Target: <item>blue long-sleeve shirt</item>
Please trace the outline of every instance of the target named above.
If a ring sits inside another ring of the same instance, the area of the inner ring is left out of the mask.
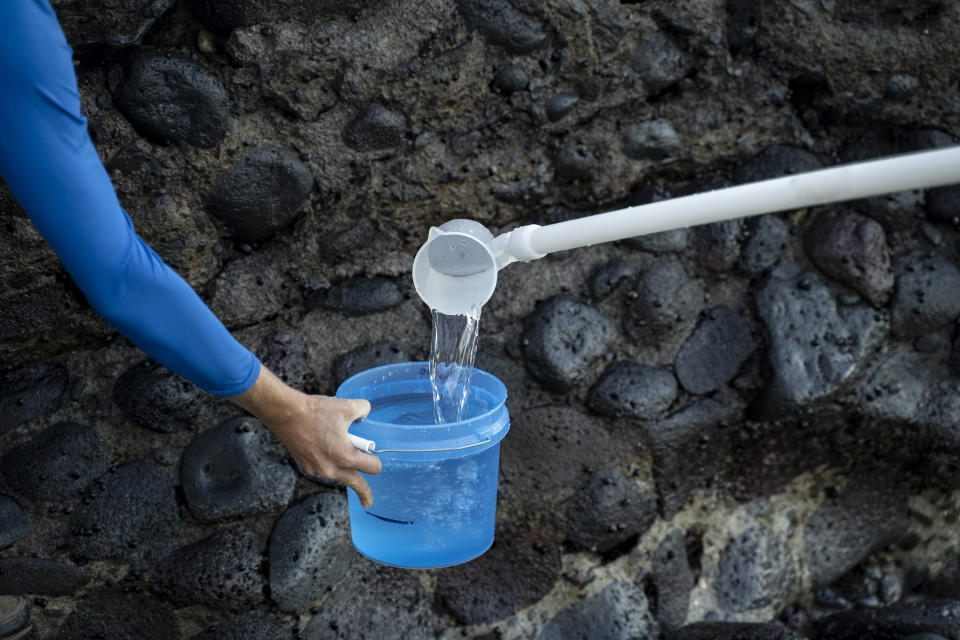
[[[258,358],[236,341],[191,288],[135,233],[131,220],[121,206],[89,135],[80,104],[71,51],[48,0],[1,0],[0,5],[0,175],[97,312],[153,359],[213,394],[228,397],[242,393],[251,387],[261,371]]]

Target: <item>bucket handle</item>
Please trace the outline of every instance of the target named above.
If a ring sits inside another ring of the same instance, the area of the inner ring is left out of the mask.
[[[369,452],[373,453],[394,452],[404,453],[437,452],[445,452],[462,450],[490,443],[491,439],[489,437],[482,441],[457,447],[434,449],[374,449]]]

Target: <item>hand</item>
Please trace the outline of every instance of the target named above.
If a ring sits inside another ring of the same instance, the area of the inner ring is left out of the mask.
[[[358,451],[347,438],[348,427],[355,420],[367,415],[371,407],[366,400],[348,399],[308,395],[293,389],[284,383],[265,367],[261,365],[261,373],[256,383],[247,391],[229,400],[253,414],[275,433],[307,475],[317,475],[338,481],[350,487],[356,492],[364,507],[371,507],[373,500],[372,493],[367,482],[357,471],[377,475],[382,469],[381,461],[376,456]]]

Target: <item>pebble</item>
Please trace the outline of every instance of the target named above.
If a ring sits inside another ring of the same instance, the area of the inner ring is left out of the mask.
[[[596,300],[602,300],[611,294],[623,280],[631,281],[634,276],[634,268],[618,259],[614,259],[597,268],[590,276],[587,287],[592,298]]]
[[[80,599],[75,610],[69,615],[57,635],[58,640],[88,640],[94,638],[110,639],[167,640],[180,640],[180,635],[176,617],[170,605],[143,592],[119,587],[100,588]]]
[[[345,496],[339,493],[315,493],[287,509],[274,526],[269,544],[269,578],[271,598],[285,611],[296,613],[306,610],[311,602],[321,597],[343,578],[356,556],[352,544]]]
[[[602,356],[616,339],[618,332],[613,322],[592,306],[584,304],[564,295],[557,295],[539,304],[527,321],[527,328],[523,335],[524,353],[528,371],[545,389],[561,392],[566,391],[580,384],[587,374],[591,363]]]
[[[579,101],[579,97],[575,93],[569,92],[559,92],[550,97],[547,101],[545,107],[545,112],[547,117],[550,122],[555,122],[560,120],[572,110]]]
[[[684,389],[690,393],[703,394],[715,391],[732,380],[757,346],[757,341],[754,337],[750,327],[737,313],[725,306],[710,309],[677,354],[674,365],[677,378]]]
[[[679,48],[671,38],[662,32],[658,31],[645,37],[641,43],[631,51],[630,62],[631,66],[638,74],[648,91],[652,95],[658,94],[675,83],[687,74],[692,66],[688,58]]]
[[[320,308],[338,312],[346,316],[360,316],[385,311],[404,303],[404,298],[396,282],[386,277],[375,277],[371,278],[350,278],[318,294],[308,302],[309,309]]]
[[[695,576],[689,564],[686,546],[686,537],[681,530],[675,529],[661,541],[654,553],[651,564],[651,573],[656,592],[656,620],[668,630],[681,626],[686,620],[690,594],[695,585]]]
[[[744,236],[744,222],[741,218],[697,226],[693,231],[694,247],[697,251],[700,264],[715,272],[726,272],[732,269],[740,258]]]
[[[246,153],[218,177],[208,198],[209,210],[233,229],[237,239],[244,242],[263,240],[291,223],[312,189],[313,177],[310,171],[294,153],[274,146],[264,145]]]
[[[494,91],[503,95],[508,96],[526,90],[529,84],[529,79],[527,74],[522,67],[515,65],[508,65],[501,68],[495,75],[491,85]]]
[[[21,595],[42,595],[52,597],[70,596],[92,580],[86,572],[72,564],[45,558],[27,557],[0,557],[0,594]]]
[[[274,436],[257,420],[251,417],[238,417],[229,419],[216,427],[202,432],[183,453],[180,468],[182,488],[191,514],[201,522],[210,522],[262,513],[285,506],[291,499],[296,481],[296,472],[286,461],[286,453],[276,441]]]
[[[920,250],[898,257],[893,264],[896,277],[896,283],[891,306],[892,329],[900,337],[911,338],[930,333],[950,325],[960,314],[960,298],[955,294],[960,288],[960,272],[954,264],[937,252]]]
[[[519,10],[507,0],[455,0],[456,8],[469,28],[480,32],[487,41],[494,45],[502,47],[508,51],[519,54],[531,53],[542,46],[548,37],[543,24]]]
[[[229,113],[229,96],[226,89],[217,77],[203,66],[177,54],[140,47],[130,59],[125,70],[124,80],[116,98],[117,107],[132,123],[151,137],[164,142],[183,142],[199,148],[212,148],[223,138],[226,132]]]
[[[647,599],[641,587],[631,582],[619,581],[607,586],[597,595],[577,602],[562,610],[548,622],[538,636],[538,640],[565,640],[573,638],[603,638],[607,640],[628,640],[653,637],[654,626]]]
[[[912,97],[920,88],[920,80],[915,76],[907,74],[893,74],[888,79],[885,88],[885,93],[886,97],[896,100],[906,100]]]
[[[69,378],[66,368],[57,363],[40,363],[20,368],[0,375],[0,436],[11,430],[16,428],[45,413],[59,403],[67,388]]]
[[[9,496],[0,494],[0,550],[7,548],[23,538],[32,530],[32,524],[17,502]]]
[[[585,182],[594,179],[597,167],[597,156],[590,148],[583,144],[573,141],[569,141],[560,147],[554,157],[554,167],[556,177],[561,180],[576,182]],[[553,257],[559,255],[555,253]]]
[[[705,302],[705,291],[700,280],[690,277],[681,263],[673,258],[665,258],[656,262],[639,276],[636,291],[637,297],[629,307],[627,327],[634,340],[646,343],[653,343],[672,333],[693,325]]]
[[[714,585],[719,605],[728,611],[737,613],[774,605],[781,606],[794,589],[797,575],[789,550],[784,541],[773,531],[763,527],[758,526],[749,528],[730,540],[720,555],[717,575]]]
[[[624,137],[624,154],[632,159],[641,160],[662,160],[676,155],[682,149],[682,143],[678,134],[670,123],[662,120],[655,120],[626,126]]]
[[[344,140],[350,147],[359,151],[374,151],[394,148],[402,144],[407,130],[406,119],[404,115],[378,104],[368,106],[349,123],[344,131]]]
[[[656,497],[614,469],[609,467],[599,469],[592,473],[571,499],[567,511],[567,536],[570,541],[581,547],[597,553],[605,554],[648,530],[657,516]]]
[[[616,362],[607,368],[595,386],[591,389],[587,399],[588,406],[599,413],[613,417],[627,417],[639,420],[648,420],[657,418],[667,410],[676,398],[678,389],[676,379],[670,371],[632,362]]]
[[[110,454],[108,444],[92,429],[75,423],[63,422],[47,428],[27,442],[8,451],[0,460],[3,475],[12,490],[35,500],[66,500],[74,497],[94,479],[102,475],[108,469]]]
[[[201,404],[201,390],[190,382],[178,376],[169,370],[151,361],[144,361],[121,374],[116,380],[113,391],[113,401],[126,416],[141,426],[159,432],[172,433],[180,429],[192,429]]]
[[[739,260],[736,266],[738,272],[751,277],[760,276],[771,268],[781,259],[790,239],[789,226],[774,214],[755,216],[746,222],[747,238],[743,246]]]

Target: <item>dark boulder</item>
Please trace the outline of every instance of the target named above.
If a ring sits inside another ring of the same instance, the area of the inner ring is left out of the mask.
[[[25,557],[0,558],[0,594],[25,595],[41,595],[55,597],[71,595],[91,580],[91,576],[81,569],[72,564],[44,558]]]
[[[567,92],[559,92],[550,97],[545,104],[545,112],[547,117],[550,122],[555,122],[560,120],[574,108],[579,101],[579,97],[575,93]]]
[[[81,58],[90,54],[95,56],[101,53],[104,47],[123,47],[140,42],[144,35],[155,22],[175,4],[175,0],[136,0],[124,3],[117,3],[110,0],[93,0],[85,3],[56,2],[57,18],[69,44]]]
[[[514,65],[508,65],[501,68],[495,75],[491,86],[495,92],[508,96],[524,90],[528,87],[529,79],[527,74],[522,67]]]
[[[169,370],[151,361],[146,361],[129,369],[118,377],[113,390],[113,400],[124,413],[137,424],[155,431],[171,433],[183,428],[193,428],[201,403],[201,390],[190,382],[178,376]]]
[[[740,612],[765,607],[775,603],[779,607],[794,589],[797,576],[790,553],[784,541],[774,531],[761,527],[751,527],[730,540],[720,556],[715,587],[719,605],[727,611]]]
[[[192,6],[202,21],[219,32],[228,33],[236,28],[288,20],[299,20],[308,21],[338,15],[354,15],[373,3],[369,0],[271,0],[267,2],[260,0],[192,0]]]
[[[549,621],[537,637],[537,640],[567,640],[577,638],[601,638],[607,640],[632,640],[638,638],[652,638],[654,626],[648,607],[647,599],[642,589],[634,583],[619,581],[609,585],[595,596],[577,602],[561,611]]]
[[[490,44],[502,47],[513,53],[529,53],[539,48],[547,40],[547,35],[541,22],[520,11],[507,0],[456,0],[457,9],[469,28],[479,31]]]
[[[588,282],[588,291],[593,299],[602,300],[611,294],[619,285],[623,281],[631,281],[634,277],[634,268],[618,259],[614,259],[598,268],[592,273]]]
[[[892,329],[897,335],[907,338],[914,338],[948,326],[960,315],[960,296],[955,295],[960,288],[960,272],[954,264],[938,253],[931,251],[915,251],[897,258],[894,263],[896,283],[891,305]]]
[[[650,94],[657,94],[669,87],[687,74],[693,66],[688,57],[669,36],[662,32],[658,31],[645,37],[641,43],[632,51],[630,58],[630,64],[640,77]]]
[[[696,577],[690,566],[686,546],[686,536],[679,530],[673,530],[658,546],[653,555],[651,566],[651,573],[653,585],[656,590],[656,619],[666,630],[678,627],[685,623],[689,602],[690,594],[695,585]]]
[[[818,640],[863,640],[866,636],[872,640],[904,640],[913,634],[937,634],[945,638],[953,640],[960,638],[960,600],[923,600],[915,602],[901,602],[885,608],[866,608],[837,613],[822,619],[818,625]]]
[[[0,436],[41,415],[61,399],[67,387],[69,377],[66,368],[57,363],[42,363],[28,366],[0,375]]]
[[[194,636],[190,640],[288,640],[294,636],[295,625],[276,614],[260,611],[255,611],[245,615],[225,621]]]
[[[808,640],[805,636],[773,624],[726,622],[697,622],[672,631],[665,636],[665,640]]]
[[[671,124],[665,121],[656,120],[627,126],[624,135],[624,154],[630,158],[638,160],[661,160],[675,155],[682,147],[681,141],[676,131]]]
[[[599,413],[613,417],[628,417],[640,420],[649,420],[662,415],[670,406],[676,398],[678,389],[676,380],[670,371],[663,369],[656,369],[642,364],[627,362],[621,362],[610,365],[597,383],[590,391],[587,402],[591,409]]]
[[[780,145],[774,145],[763,150],[734,171],[734,180],[736,184],[741,184],[765,180],[793,174],[811,171],[822,168],[822,164],[816,156],[800,148]]]
[[[592,473],[571,499],[567,512],[567,538],[581,547],[600,553],[605,553],[643,533],[652,525],[657,515],[656,497],[651,492],[612,468],[602,468]]]
[[[671,258],[657,261],[639,276],[636,291],[637,296],[628,309],[627,329],[637,342],[657,342],[670,335],[692,326],[704,305],[704,288],[700,281],[689,276],[683,265],[676,259]]]
[[[744,244],[736,267],[739,272],[752,277],[759,276],[777,263],[781,259],[790,239],[790,231],[788,225],[775,215],[769,214],[753,217],[747,223],[747,238]]]
[[[378,366],[397,363],[406,362],[410,360],[408,353],[403,347],[387,340],[383,340],[362,345],[338,357],[335,361],[333,367],[333,374],[336,382],[339,383],[356,374]]]
[[[359,151],[369,151],[389,149],[399,146],[403,141],[407,129],[406,120],[404,116],[381,105],[371,105],[358,114],[347,126],[344,132],[344,140],[351,147]]]
[[[717,390],[734,378],[742,365],[757,347],[757,341],[749,325],[735,311],[722,306],[711,309],[686,341],[677,354],[674,367],[680,384],[690,393],[703,394]]]
[[[741,49],[754,41],[759,30],[761,21],[763,0],[726,0],[726,34],[728,47],[735,52]]]
[[[80,600],[59,631],[57,638],[61,640],[87,640],[91,638],[105,638],[129,640],[179,640],[180,635],[173,609],[167,604],[138,589],[108,587],[93,592]]]
[[[393,280],[383,277],[372,278],[352,278],[344,281],[315,296],[309,303],[310,308],[322,308],[340,313],[347,316],[361,316],[384,311],[404,303],[404,297],[397,284]]]

